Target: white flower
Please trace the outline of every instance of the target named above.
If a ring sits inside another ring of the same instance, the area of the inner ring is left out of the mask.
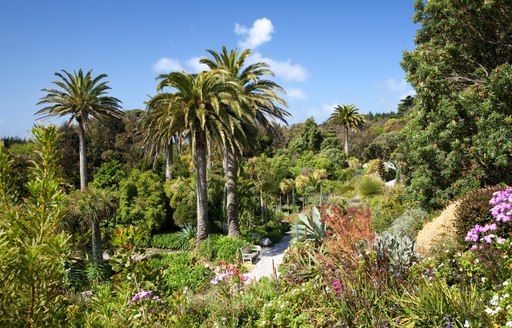
[[[506,324],[507,327],[512,327],[512,321],[508,321]]]
[[[485,311],[487,314],[492,315],[495,313],[494,310],[493,310],[490,308],[486,308]]]
[[[470,326],[470,324],[468,320],[465,320],[464,327],[465,328],[469,328]]]
[[[504,283],[503,281],[503,286],[507,286],[509,283],[507,279]]]

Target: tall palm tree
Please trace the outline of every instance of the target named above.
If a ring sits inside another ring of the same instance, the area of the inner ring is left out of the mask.
[[[232,112],[238,114],[241,110],[239,98],[239,84],[229,79],[228,74],[223,70],[218,69],[200,73],[196,75],[179,72],[173,72],[158,76],[159,83],[157,87],[158,92],[168,88],[174,89],[168,97],[174,109],[181,109],[183,117],[183,128],[189,130],[189,137],[195,153],[196,161],[197,185],[197,242],[199,243],[207,238],[209,233],[206,167],[207,137],[233,147],[232,141],[233,121],[229,117],[231,113],[223,110],[224,106],[231,108]]]
[[[347,156],[349,152],[348,139],[348,135],[349,129],[361,129],[365,121],[364,116],[358,113],[358,108],[354,105],[339,105],[334,108],[334,111],[329,118],[329,121],[333,124],[340,127],[342,129],[344,137],[344,150]]]
[[[231,77],[239,82],[242,88],[242,107],[246,109],[245,113],[252,113],[252,117],[248,120],[231,115],[236,123],[234,133],[236,148],[225,145],[225,162],[224,166],[226,182],[226,201],[228,225],[228,234],[232,236],[240,236],[238,217],[237,184],[238,180],[238,161],[241,147],[246,144],[247,136],[255,133],[255,126],[260,125],[269,131],[273,131],[275,122],[279,120],[286,123],[285,118],[291,114],[277,105],[287,106],[285,102],[277,93],[284,90],[277,84],[262,77],[274,75],[267,64],[260,62],[245,66],[245,62],[252,52],[248,49],[241,52],[237,49],[228,50],[224,46],[220,53],[213,50],[206,50],[214,59],[202,58],[201,63],[208,65],[210,69],[217,69],[222,68],[228,71]]]
[[[147,111],[141,120],[138,128],[143,137],[143,145],[149,153],[150,157],[156,158],[160,153],[164,152],[166,156],[166,164],[165,177],[167,181],[172,180],[172,175],[171,171],[173,156],[173,149],[175,141],[183,131],[184,120],[183,116],[184,112],[180,106],[180,104],[173,101],[173,95],[169,93],[160,93],[151,98],[147,103]]]
[[[122,115],[120,108],[121,101],[119,99],[106,95],[111,88],[107,85],[108,81],[101,81],[108,76],[102,73],[96,77],[92,77],[92,70],[88,71],[85,75],[81,69],[73,74],[63,70],[54,74],[60,79],[56,81],[52,81],[58,88],[43,89],[41,90],[48,93],[36,104],[49,104],[35,113],[45,117],[70,115],[70,121],[77,121],[79,130],[79,153],[80,175],[80,186],[81,190],[87,189],[87,169],[86,148],[85,129],[88,123],[91,118],[97,119],[101,122],[111,119],[119,119]]]

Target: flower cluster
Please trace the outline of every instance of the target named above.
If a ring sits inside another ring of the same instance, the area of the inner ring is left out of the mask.
[[[213,285],[216,285],[225,280],[229,278],[236,280],[236,282],[246,283],[250,282],[250,278],[248,276],[241,274],[235,265],[223,262],[219,262],[217,266],[214,271],[215,275],[213,279],[209,282]]]
[[[498,223],[500,221],[504,223],[507,222],[512,221],[512,187],[498,192],[494,193],[492,198],[489,203],[494,206],[491,210],[491,213]]]
[[[468,232],[465,238],[466,241],[476,243],[479,241],[491,244],[494,240],[499,244],[504,244],[505,239],[492,232],[498,230],[500,224],[512,221],[512,187],[495,193],[489,203],[489,204],[494,206],[491,210],[491,215],[495,218],[495,222],[481,226],[478,224]],[[476,249],[477,245],[473,245],[471,249]]]
[[[159,296],[154,295],[156,296],[151,297],[152,295],[152,291],[146,291],[142,290],[135,294],[135,296],[128,302],[131,303],[139,301],[137,300],[146,299],[151,299],[157,301],[161,300],[160,299]]]

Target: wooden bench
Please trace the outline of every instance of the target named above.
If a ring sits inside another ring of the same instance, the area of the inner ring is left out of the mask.
[[[252,263],[254,258],[255,258],[259,255],[261,251],[261,247],[256,245],[245,245],[240,249],[242,256],[242,260],[244,264],[247,260],[251,263]]]

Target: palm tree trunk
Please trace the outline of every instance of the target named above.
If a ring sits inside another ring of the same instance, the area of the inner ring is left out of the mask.
[[[344,150],[346,155],[348,155],[349,151],[348,138],[348,127],[343,127],[344,133]]]
[[[169,144],[167,145],[166,154],[166,166],[165,175],[166,181],[168,181],[172,180],[172,174],[171,169],[173,162],[173,142],[172,137],[169,141]]]
[[[211,143],[208,139],[206,142],[207,146],[207,169],[210,170],[211,170],[213,166],[212,155]]]
[[[80,188],[82,191],[87,189],[87,166],[86,151],[85,128],[83,124],[84,123],[80,121],[78,122],[79,130],[79,159],[80,181]]]
[[[209,232],[208,209],[207,189],[206,162],[206,157],[207,145],[205,132],[200,131],[195,131],[195,137],[197,182],[197,244],[198,244],[207,239]]]
[[[228,236],[237,236],[237,237],[241,235],[240,230],[238,218],[237,190],[238,166],[237,158],[233,152],[226,148],[226,205],[227,209],[228,231]]]
[[[98,221],[94,220],[93,219],[91,223],[92,233],[92,252],[94,264],[97,266],[103,263],[102,241],[100,226]]]

